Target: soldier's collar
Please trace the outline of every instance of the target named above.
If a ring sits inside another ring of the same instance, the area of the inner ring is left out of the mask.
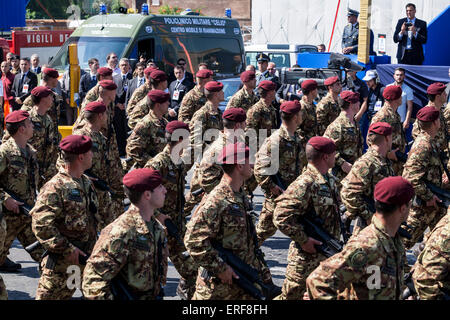
[[[132,204],[126,214],[130,215],[134,223],[137,232],[141,234],[150,234],[150,231],[145,221],[142,217],[138,208]],[[154,218],[154,216],[151,217]]]
[[[309,163],[307,165],[307,170],[308,170],[314,174],[314,175],[317,179],[315,181],[316,183],[321,184],[327,183],[327,182],[324,177],[315,166]],[[328,176],[328,173],[327,174]]]
[[[372,218],[372,223],[373,227],[378,233],[382,235],[381,241],[380,241],[386,252],[390,253],[394,250],[393,246],[395,246],[395,242],[402,242],[398,233],[396,234],[395,238],[392,238],[388,233],[385,227],[381,222],[376,216],[377,215],[373,215]]]

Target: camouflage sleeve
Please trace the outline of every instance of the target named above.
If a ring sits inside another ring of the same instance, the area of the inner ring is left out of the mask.
[[[258,129],[260,129],[261,118],[261,114],[262,113],[258,112],[257,108],[252,108],[248,110],[247,114],[246,125],[247,129],[251,129],[249,128],[256,130],[256,133],[258,133]]]
[[[260,149],[257,153],[254,168],[254,175],[257,182],[261,187],[264,191],[266,195],[271,193],[270,191],[277,185],[272,181],[271,176],[267,174],[268,168],[270,168],[272,163],[271,162],[271,147],[272,139],[270,138],[274,135],[266,139]]]
[[[45,168],[45,177],[46,179],[50,179],[52,177],[58,172],[56,168],[56,162],[58,157],[59,151],[59,147],[58,138],[56,135],[56,131],[53,124],[53,120],[52,122],[50,118],[50,124],[49,128],[48,139],[50,140],[50,144],[48,150],[47,168]]]
[[[328,121],[327,114],[327,106],[329,106],[325,103],[319,102],[316,109],[316,116],[317,120],[318,132],[319,135],[323,135],[327,128],[328,124],[327,119]]]
[[[359,216],[366,220],[370,219],[371,215],[372,215],[367,208],[367,204],[362,197],[365,196],[372,183],[372,178],[373,170],[368,163],[361,161],[357,161],[346,178],[342,183],[341,195],[341,199],[345,206],[349,214],[348,219],[354,219]]]
[[[326,130],[323,136],[333,140],[336,146],[335,165],[340,167],[346,161],[341,157],[340,152],[341,148],[342,150],[342,144],[341,142],[343,134],[340,125],[337,126],[330,124]]]
[[[188,93],[183,97],[178,113],[178,121],[181,121],[185,123],[189,124],[191,119],[190,118],[190,110],[192,103],[192,99],[191,97],[192,95]]]
[[[450,102],[449,102],[444,110],[443,117],[444,115],[445,127],[447,132],[445,132],[446,137],[450,137]],[[448,143],[447,147],[449,151],[450,149],[450,139],[448,139],[447,143]]]
[[[32,231],[36,237],[45,249],[55,253],[61,253],[59,254],[70,253],[75,247],[69,242],[67,238],[60,233],[57,220],[64,214],[63,209],[63,200],[59,190],[55,184],[48,182],[41,190],[34,206],[30,213],[32,217]]]
[[[200,165],[200,173],[199,182],[202,188],[206,193],[210,193],[219,183],[220,182],[220,178],[222,175],[222,170],[220,166],[213,162],[206,162],[202,161]]]
[[[4,172],[8,165],[7,157],[6,156],[4,151],[0,149],[0,175]],[[9,195],[6,194],[1,186],[0,187],[0,202],[2,202],[2,203],[9,198]]]
[[[138,122],[147,115],[149,108],[148,108],[143,104],[146,104],[148,100],[144,99],[139,102],[128,115],[129,119],[128,122],[128,126],[133,130]]]
[[[203,147],[203,134],[205,133],[206,121],[206,114],[201,111],[197,112],[199,113],[194,114],[189,124],[189,128],[191,133],[190,136],[190,143],[193,149],[201,151]]]
[[[111,225],[103,230],[96,244],[83,272],[82,288],[83,294],[87,299],[112,300],[114,298],[111,292],[110,285],[112,279],[116,277],[127,261],[129,253],[128,245],[123,239],[123,235],[121,235],[116,232],[111,232]]]
[[[229,110],[228,109],[236,107],[236,101],[235,103],[236,98],[234,97],[237,95],[233,95],[228,102],[226,107],[225,110]]]
[[[144,166],[149,157],[146,156],[146,152],[145,148],[146,140],[145,142],[147,136],[146,131],[150,130],[144,126],[141,121],[135,128],[129,138],[127,142],[126,151],[127,153],[127,157],[131,157],[140,167]]]
[[[194,212],[193,216],[187,225],[187,230],[184,238],[184,242],[189,253],[197,264],[203,267],[209,271],[214,277],[226,270],[226,264],[219,256],[217,251],[212,246],[210,240],[216,238],[220,230],[222,220],[221,213],[225,210],[224,201],[218,201],[216,196],[213,191],[208,197],[202,205]]]
[[[273,216],[274,225],[284,234],[290,237],[294,241],[301,245],[305,244],[308,240],[308,236],[304,231],[303,226],[298,221],[298,216],[302,215],[308,208],[310,201],[310,183],[296,180],[288,187],[286,191],[275,200],[276,204]]]
[[[415,139],[416,139],[420,132],[418,125],[418,121],[416,119],[413,124],[412,134],[412,138]]]
[[[417,144],[418,145],[413,145],[413,147],[409,153],[407,161],[405,164],[403,172],[403,178],[407,179],[413,186],[416,194],[419,198],[425,201],[429,201],[433,198],[433,194],[426,186],[423,179],[427,172],[431,155],[430,146],[422,141]]]

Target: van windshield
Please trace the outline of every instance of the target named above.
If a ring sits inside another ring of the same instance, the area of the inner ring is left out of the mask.
[[[50,63],[51,67],[60,70],[65,70],[68,66],[68,44],[76,43],[78,47],[78,57],[80,68],[85,69],[89,69],[88,60],[92,58],[97,58],[101,67],[106,64],[106,58],[108,54],[112,52],[116,53],[119,58],[121,57],[130,39],[131,38],[117,37],[71,37],[62,47]]]
[[[277,68],[287,67],[290,68],[291,66],[290,58],[290,54],[288,53],[273,53],[269,52],[269,53],[265,52],[267,53],[271,61],[275,63]],[[259,52],[249,52],[247,51],[245,56],[246,58],[246,65],[250,65],[251,64],[257,67],[257,56],[261,53]]]

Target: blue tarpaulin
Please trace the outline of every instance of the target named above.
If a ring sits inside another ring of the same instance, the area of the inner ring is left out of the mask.
[[[427,42],[424,46],[424,52],[425,58],[424,65],[450,65],[450,57],[449,53],[450,49],[450,37],[448,33],[450,24],[450,4],[446,9],[435,18],[427,27],[428,35]]]
[[[26,23],[25,19],[26,7],[28,1],[22,0],[18,0],[12,1],[0,0],[0,31],[5,31],[9,32],[12,27],[25,27]]]

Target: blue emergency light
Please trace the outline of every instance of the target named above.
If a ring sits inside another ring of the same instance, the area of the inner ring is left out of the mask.
[[[226,8],[225,11],[225,15],[227,18],[231,18],[232,17],[231,12],[231,8]]]
[[[143,3],[141,7],[141,14],[144,15],[149,15],[149,8],[147,3]]]
[[[100,5],[100,9],[99,7],[100,11],[99,14],[101,15],[105,15],[107,12],[107,8],[105,4],[103,3],[101,3]]]

